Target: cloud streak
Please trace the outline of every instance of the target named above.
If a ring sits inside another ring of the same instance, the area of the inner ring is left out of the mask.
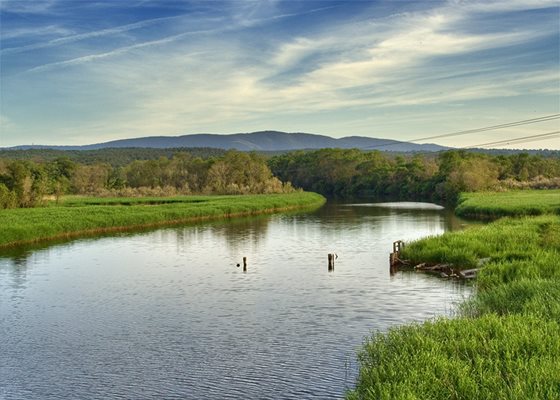
[[[41,42],[23,46],[7,48],[0,50],[0,55],[7,55],[53,47],[57,46],[61,46],[76,42],[105,36],[109,36],[124,33],[133,30],[145,28],[160,23],[182,18],[184,16],[175,16],[171,17],[164,17],[141,21],[134,23],[116,27],[74,35],[66,36],[45,42]]]
[[[6,13],[21,14],[54,14],[54,9],[58,2],[57,0],[36,0],[32,1],[10,0],[3,0],[0,4],[0,12]]]
[[[92,54],[58,62],[44,64],[25,71],[23,73],[36,73],[43,72],[65,67],[78,66],[102,59],[121,55],[131,51],[145,48],[153,46],[164,45],[185,37],[193,35],[216,33],[219,30],[200,30],[198,31],[192,31],[166,37],[156,40],[149,41],[128,46],[121,47],[104,53]]]

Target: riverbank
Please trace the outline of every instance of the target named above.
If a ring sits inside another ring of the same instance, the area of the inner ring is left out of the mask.
[[[494,220],[506,216],[532,216],[550,214],[555,214],[560,215],[560,190],[554,190],[520,190],[504,192],[492,192],[464,193],[460,195],[457,206],[455,211],[458,216],[466,218],[485,220]]]
[[[252,215],[285,211],[309,207],[318,207],[327,201],[319,194],[307,192],[285,194],[226,196],[184,196],[168,198],[105,198],[71,197],[46,207],[0,210],[0,247],[7,247],[42,241],[115,231],[121,231],[147,227],[184,223],[191,221]]]
[[[501,399],[560,398],[560,257],[560,219],[554,206],[539,207],[543,202],[537,204],[542,216],[507,217],[489,224],[422,240],[408,245],[402,256],[414,262],[452,263],[461,268],[473,267],[481,259],[489,259],[477,277],[477,293],[461,305],[459,318],[442,319],[396,328],[384,334],[377,333],[367,340],[359,354],[360,373],[356,389],[348,393],[347,399],[392,399],[396,398],[419,399]],[[477,217],[494,218],[501,213],[514,211],[515,215],[528,215],[535,211],[535,198],[555,201],[555,191],[531,191],[494,195],[482,193],[469,194],[462,204],[477,204]]]

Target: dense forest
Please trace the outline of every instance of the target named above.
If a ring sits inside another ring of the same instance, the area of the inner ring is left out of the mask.
[[[408,155],[399,155],[374,151],[327,149],[312,151],[297,151],[267,157],[256,153],[210,149],[106,149],[97,151],[81,152],[77,151],[30,150],[11,153],[3,152],[0,158],[0,208],[41,206],[49,198],[57,199],[63,194],[74,194],[104,196],[165,196],[181,194],[246,194],[290,192],[295,187],[329,196],[350,197],[370,196],[406,200],[428,200],[446,203],[454,202],[458,193],[490,189],[497,190],[516,188],[560,188],[560,157],[527,154],[497,155],[461,151]]]
[[[325,149],[312,152],[294,152],[273,157],[268,161],[272,171],[281,181],[289,181],[296,187],[330,196],[353,197],[373,196],[404,200],[429,200],[447,203],[453,203],[459,193],[491,189],[495,190],[517,188],[551,188],[560,187],[560,157],[545,157],[524,153],[499,156],[462,151],[449,151],[433,154],[402,156],[393,156],[376,151],[370,152],[350,150]]]
[[[163,157],[169,158],[178,153],[186,153],[195,158],[199,157],[204,159],[212,157],[219,157],[224,155],[226,150],[214,148],[105,148],[93,150],[71,150],[49,149],[0,149],[0,160],[16,160],[42,162],[53,161],[63,158],[68,159],[77,163],[90,165],[100,163],[108,164],[114,167],[121,167],[137,160],[154,160]]]

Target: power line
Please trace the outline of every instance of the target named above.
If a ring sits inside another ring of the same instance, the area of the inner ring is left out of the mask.
[[[504,128],[530,124],[552,120],[560,118],[560,114],[554,114],[550,115],[536,118],[518,121],[486,127],[467,130],[461,131],[445,134],[428,137],[420,139],[416,139],[415,141],[422,141],[432,139],[454,136],[463,135],[465,134],[482,132],[491,130],[502,129]]]
[[[515,138],[498,141],[464,147],[462,148],[476,148],[485,146],[496,145],[509,144],[513,142],[518,143],[530,142],[548,139],[553,136],[560,135],[560,131],[547,132],[549,133],[532,135],[518,138]]]
[[[415,139],[403,143],[410,143],[428,140],[432,139],[456,136],[469,134],[512,127],[531,124],[543,122],[558,119],[560,118],[560,113],[558,114],[552,114],[539,117],[496,125],[472,129],[460,131],[452,132],[450,133],[432,136]],[[369,146],[366,148],[371,149],[401,144],[404,142],[400,142],[396,143],[392,142],[373,146]]]

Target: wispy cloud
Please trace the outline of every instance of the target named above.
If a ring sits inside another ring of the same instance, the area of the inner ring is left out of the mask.
[[[145,20],[134,23],[101,30],[66,36],[45,42],[41,42],[23,46],[0,49],[0,55],[7,55],[11,54],[64,45],[75,42],[103,36],[108,36],[122,33],[137,29],[141,29],[152,25],[170,21],[175,19],[179,19],[183,16],[175,16],[171,17],[167,17]]]
[[[422,16],[416,15],[403,16],[397,21],[393,21],[391,30],[383,31],[373,26],[367,37],[372,45],[364,51],[361,47],[360,57],[349,59],[334,57],[311,71],[300,76],[297,84],[279,89],[290,102],[296,99],[314,99],[307,106],[328,108],[341,107],[346,99],[348,106],[377,103],[376,97],[371,95],[380,91],[391,92],[392,90],[382,86],[397,84],[405,79],[411,90],[414,86],[410,86],[411,80],[429,76],[435,60],[440,56],[450,57],[474,53],[490,49],[516,45],[532,41],[549,32],[522,31],[485,34],[454,33],[450,29],[457,21],[468,19],[469,15],[462,14],[451,8],[443,8]],[[329,39],[321,38],[317,40],[306,38],[300,38],[280,48],[274,60],[281,67],[294,64],[309,57],[325,48],[340,48],[349,47],[356,44],[348,35],[353,33],[346,31],[333,31]],[[484,91],[463,90],[462,97],[490,96],[511,95],[512,91],[507,90],[494,91],[490,88]],[[362,87],[374,88],[367,100],[356,98],[351,89]],[[392,105],[409,104],[397,97],[387,103]],[[438,96],[443,101],[450,96]],[[350,48],[345,52],[351,54]]]
[[[68,28],[57,25],[47,25],[49,26],[37,27],[27,27],[8,30],[4,29],[1,30],[2,38],[4,40],[27,38],[41,37],[43,38],[51,36],[68,36],[75,33],[73,30]],[[2,54],[2,49],[0,49],[0,54]]]
[[[50,14],[54,13],[54,7],[58,4],[58,0],[35,0],[31,1],[13,0],[2,0],[0,3],[0,12],[8,13],[21,14]]]
[[[218,30],[206,30],[192,31],[170,36],[159,39],[122,47],[103,53],[91,54],[63,61],[45,64],[24,71],[24,73],[38,73],[65,67],[76,66],[92,62],[93,61],[116,56],[124,54],[134,50],[142,49],[148,47],[167,44],[188,36],[193,35],[214,33]]]
[[[503,12],[514,11],[533,10],[547,8],[558,8],[560,6],[557,0],[495,0],[491,1],[483,0],[468,1],[462,0],[450,0],[449,2],[451,6],[455,6],[462,7],[470,11],[489,12]]]
[[[213,17],[211,22],[219,28],[203,29],[183,32],[178,34],[168,36],[155,40],[151,40],[136,44],[117,48],[110,51],[86,55],[66,60],[44,64],[28,69],[25,73],[34,73],[52,70],[58,68],[79,65],[106,58],[123,54],[133,50],[166,44],[194,35],[207,35],[227,32],[263,24],[267,21],[288,18],[323,11],[334,7],[325,7],[314,9],[299,13],[284,14],[269,16],[262,16],[256,11],[262,7],[262,2],[247,2],[250,6],[249,11],[243,6],[244,12],[236,11],[232,22],[223,17]],[[158,18],[112,28],[64,37],[45,42],[0,50],[0,54],[6,55],[45,48],[64,45],[75,42],[102,36],[109,36],[147,27],[153,25],[174,20],[185,19],[186,15],[178,15],[178,16]],[[239,15],[244,15],[243,19]]]

